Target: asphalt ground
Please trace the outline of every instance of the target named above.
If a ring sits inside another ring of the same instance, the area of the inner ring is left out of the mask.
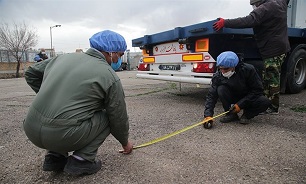
[[[217,118],[212,129],[204,129],[201,125],[158,143],[134,150],[131,155],[123,155],[117,152],[122,146],[110,135],[99,149],[97,158],[102,160],[102,168],[98,173],[87,176],[74,177],[62,172],[56,173],[42,171],[42,167],[45,151],[34,146],[27,138],[22,129],[22,122],[32,101],[35,97],[35,93],[29,88],[23,78],[16,79],[0,79],[0,183],[114,183],[118,184],[133,183],[141,184],[154,183],[172,184],[177,183],[227,183],[231,184],[244,183],[298,183],[306,183],[306,114],[305,110],[306,100],[306,89],[299,94],[281,95],[281,106],[279,115],[264,115],[256,117],[249,125],[243,125],[236,123],[221,124]],[[136,71],[125,71],[117,73],[121,79],[124,88],[130,123],[130,139],[136,146],[202,121],[205,99],[207,88],[190,84],[182,84],[140,79],[135,78]],[[221,103],[218,102],[215,111],[215,115],[222,113]]]

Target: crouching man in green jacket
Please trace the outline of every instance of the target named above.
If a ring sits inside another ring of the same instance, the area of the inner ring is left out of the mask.
[[[91,48],[84,53],[74,53],[61,55],[35,64],[29,67],[25,74],[25,78],[28,84],[37,94],[29,109],[28,113],[23,125],[25,133],[31,142],[37,146],[47,150],[43,166],[44,171],[64,171],[72,175],[91,174],[98,172],[101,168],[101,161],[96,159],[96,155],[99,148],[110,133],[122,144],[124,154],[128,154],[132,152],[133,146],[128,138],[129,132],[129,125],[124,93],[120,80],[114,71],[120,67],[121,57],[127,48],[125,40],[121,35],[112,31],[106,30],[95,34],[89,39]],[[69,157],[68,152],[73,152]]]

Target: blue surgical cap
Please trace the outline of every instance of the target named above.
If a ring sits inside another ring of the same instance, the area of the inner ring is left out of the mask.
[[[228,68],[232,67],[236,67],[239,61],[239,58],[238,57],[234,52],[230,51],[224,51],[226,52],[222,52],[217,58],[217,66],[227,67]]]
[[[111,52],[124,52],[127,48],[127,46],[125,40],[123,36],[115,32],[108,30],[104,30],[106,31],[102,31],[95,34],[89,39],[91,48],[94,48],[100,51]]]

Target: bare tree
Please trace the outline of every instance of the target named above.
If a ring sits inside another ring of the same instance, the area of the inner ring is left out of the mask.
[[[4,48],[4,49],[8,50],[9,54],[13,56],[16,60],[17,61],[16,74],[17,79],[19,76],[20,63],[22,58],[22,54],[27,50],[32,47],[36,46],[38,42],[38,36],[35,29],[34,28],[30,28],[25,22],[18,24],[14,22],[11,25],[7,23],[1,23],[0,26],[0,47]]]

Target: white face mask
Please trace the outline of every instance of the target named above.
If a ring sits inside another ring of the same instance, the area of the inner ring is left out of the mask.
[[[43,54],[45,54],[45,52],[40,52]]]
[[[236,72],[234,71],[229,71],[225,73],[222,73],[223,76],[227,78],[229,78]]]

